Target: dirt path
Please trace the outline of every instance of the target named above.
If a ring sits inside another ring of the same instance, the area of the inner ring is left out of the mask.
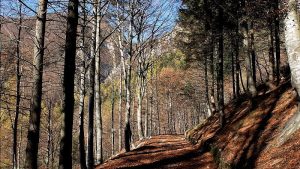
[[[144,142],[135,149],[127,153],[123,153],[114,157],[101,166],[97,167],[97,169],[102,169],[125,168],[140,168],[144,169],[151,168],[161,168],[184,169],[192,169],[209,168],[211,169],[216,168],[211,153],[207,152],[201,155],[194,146],[185,140],[183,136],[165,135],[160,136],[155,136],[148,140]]]
[[[173,136],[169,135],[157,136],[142,141],[138,147],[130,152],[121,154],[112,158],[97,169],[126,168],[139,168],[143,169],[151,168],[189,169],[206,169],[208,168],[215,169],[217,165],[224,168],[228,167],[239,169],[243,168],[248,169],[300,169],[300,131],[295,133],[282,145],[278,146],[278,137],[288,120],[292,118],[297,111],[296,95],[291,87],[289,81],[283,83],[274,90],[262,92],[255,99],[247,100],[247,99],[229,103],[225,108],[226,124],[221,128],[218,121],[218,114],[213,115],[203,123],[196,126],[186,133],[189,142],[182,136]]]

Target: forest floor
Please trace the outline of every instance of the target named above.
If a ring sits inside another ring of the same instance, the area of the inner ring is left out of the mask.
[[[100,166],[96,167],[97,169],[130,168],[139,168],[143,169],[152,168],[193,169],[235,168],[278,169],[300,169],[300,130],[293,134],[285,143],[281,144],[278,138],[285,125],[293,116],[297,112],[296,94],[292,88],[289,81],[281,83],[279,87],[271,89],[265,86],[259,86],[259,95],[255,98],[251,100],[246,98],[233,101],[227,105],[225,109],[226,123],[223,127],[220,127],[217,115],[212,116],[205,121],[186,133],[186,137],[169,135],[154,136],[151,138],[141,142],[137,148],[129,152],[116,155]]]

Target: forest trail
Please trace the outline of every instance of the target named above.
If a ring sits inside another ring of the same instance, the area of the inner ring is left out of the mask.
[[[213,168],[230,168],[285,169],[300,169],[300,135],[300,131],[294,133],[290,139],[282,145],[278,145],[278,137],[288,120],[292,118],[297,109],[296,102],[296,95],[289,81],[284,81],[278,88],[270,89],[264,85],[259,87],[259,95],[251,101],[246,98],[231,102],[225,107],[226,125],[220,128],[217,115],[212,116],[205,121],[186,133],[186,138],[183,136],[174,136],[168,135],[154,136],[150,139],[141,142],[138,148],[126,153],[122,153],[109,160],[104,164],[97,167],[97,169],[116,168],[139,168],[143,169],[148,168],[196,169]]]
[[[158,136],[153,136],[152,138],[140,143],[140,145],[135,149],[129,152],[120,154],[112,158],[104,164],[96,169],[131,168],[179,168],[216,168],[213,161],[213,157],[211,153],[207,152],[208,153],[201,154],[194,145],[189,142],[181,135],[162,135]]]

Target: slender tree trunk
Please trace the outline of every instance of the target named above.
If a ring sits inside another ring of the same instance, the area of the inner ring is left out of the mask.
[[[256,57],[254,43],[254,26],[253,21],[251,21],[250,26],[250,32],[249,30],[250,36],[250,46],[251,60],[251,64],[252,72],[253,82],[256,87],[256,78],[257,80],[256,75]]]
[[[274,0],[274,6],[275,16],[274,20],[275,28],[274,32],[275,34],[275,45],[276,49],[275,47],[276,59],[276,81],[277,85],[279,84],[280,80],[280,59],[281,61],[280,56],[280,28],[279,11],[279,0]]]
[[[131,78],[133,50],[133,37],[134,39],[133,33],[134,15],[133,6],[134,8],[133,0],[130,0],[129,4],[130,12],[130,17],[129,34],[130,38],[129,51],[127,62],[126,66],[127,66],[125,73],[125,78],[126,98],[126,105],[125,124],[124,136],[125,142],[125,150],[126,152],[130,151],[130,147],[132,135],[130,124],[131,106]]]
[[[159,103],[158,99],[159,101],[158,90],[158,68],[156,68],[155,73],[155,90],[156,106],[157,121],[158,127],[158,135],[162,134],[161,133],[160,117],[159,107]]]
[[[236,88],[235,83],[236,85],[235,81],[236,77],[235,79],[235,65],[234,54],[235,53],[231,52],[231,65],[232,71],[231,69],[232,73],[231,71],[232,75],[232,86],[233,94],[233,98],[237,98],[236,95]]]
[[[48,138],[47,143],[47,167],[48,169],[52,168],[50,167],[51,155],[52,149],[51,145],[52,139],[52,118],[51,114],[52,110],[52,103],[50,99],[48,109],[47,125]]]
[[[137,125],[139,140],[142,140],[144,137],[143,129],[142,124],[142,109],[143,93],[143,77],[142,77],[143,75],[139,75],[138,80],[138,94],[137,98],[138,100],[137,117]],[[141,64],[140,62],[140,68],[139,72],[141,72],[138,74],[141,74],[142,71]]]
[[[240,69],[239,52],[239,39],[240,41],[239,34],[239,18],[237,18],[237,21],[235,33],[235,42],[234,46],[235,58],[235,75],[236,81],[235,79],[236,86],[235,84],[236,88],[236,97],[238,98],[240,95]],[[238,9],[239,11],[239,6]]]
[[[22,6],[20,3],[19,11],[20,15],[18,31],[17,39],[16,52],[17,61],[16,70],[16,98],[15,111],[15,115],[13,129],[13,168],[16,169],[18,168],[18,158],[17,160],[18,153],[17,149],[18,139],[18,126],[20,111],[20,102],[21,96],[20,92],[21,74],[21,70],[20,61],[21,57],[20,50],[20,46],[22,27]]]
[[[170,132],[169,133],[169,134],[173,134],[173,114],[172,116],[173,112],[173,108],[172,99],[171,92],[169,89],[168,94],[168,127]]]
[[[89,77],[89,99],[88,110],[89,114],[88,127],[88,151],[87,168],[89,169],[93,169],[94,167],[94,85],[95,81],[94,77],[95,67],[95,59],[93,56],[95,55],[92,55],[92,60],[90,64]]]
[[[146,93],[146,110],[145,114],[144,118],[145,116],[144,123],[144,133],[145,135],[143,136],[148,137],[149,133],[148,134],[149,129],[148,131],[148,124],[149,126],[148,121],[148,117],[149,111],[148,113],[149,108],[148,110],[149,106],[149,100],[148,93]]]
[[[218,55],[217,74],[217,81],[218,95],[217,93],[218,99],[218,105],[220,117],[220,123],[222,126],[225,122],[224,117],[224,85],[223,64],[223,55],[224,49],[223,31],[223,10],[224,9],[220,8],[218,10],[218,23],[219,21],[218,30],[219,37],[218,38],[219,42],[218,51]]]
[[[209,53],[205,54],[205,94],[208,107],[208,112],[211,112],[209,113],[207,114],[211,114],[212,110],[211,105],[209,94],[209,89],[208,74],[208,54]]]
[[[101,14],[101,0],[95,0],[97,1],[96,6],[97,10],[96,15],[96,41],[95,70],[95,106],[96,126],[96,162],[99,163],[103,163],[103,151],[102,144],[103,136],[101,107],[101,102],[100,79],[100,69],[101,61],[100,56],[101,44],[100,40],[101,36],[100,28]]]
[[[85,85],[86,77],[85,79],[86,71],[86,64],[85,45],[85,40],[86,20],[86,0],[83,0],[82,10],[81,11],[83,15],[83,22],[81,32],[82,35],[80,49],[81,64],[80,73],[80,89],[79,108],[79,153],[80,163],[81,169],[87,169],[86,162],[85,140],[84,123],[84,119],[85,115],[84,111],[85,103]]]
[[[111,137],[112,153],[112,157],[115,153],[114,149],[115,145],[115,140],[114,133],[115,135],[114,122],[114,113],[115,97],[115,91],[114,86],[113,84],[112,91],[111,106]]]
[[[254,81],[252,70],[251,61],[252,63],[251,56],[251,39],[249,31],[249,28],[248,19],[244,19],[244,20],[240,25],[241,33],[243,37],[243,45],[245,52],[246,59],[245,59],[247,78],[247,91],[251,97],[253,97],[257,95],[257,92],[256,87]],[[241,6],[242,14],[240,14],[244,17],[247,17],[247,9],[246,9],[248,4],[247,0],[241,0]]]
[[[0,74],[2,74],[2,21],[0,21]],[[2,76],[0,78],[0,100],[2,103],[2,97],[3,83],[2,85],[3,81]],[[2,149],[1,144],[2,146],[2,142],[0,139],[0,157],[2,157]],[[0,102],[0,113],[2,110],[2,105]],[[2,129],[1,131],[2,126],[0,123],[0,133],[2,133]],[[0,7],[2,4],[2,0],[0,0]],[[0,158],[0,165],[2,162],[2,158]],[[2,13],[1,7],[0,9],[0,13]]]
[[[155,121],[153,117],[155,117],[154,112],[153,100],[154,96],[154,86],[153,82],[154,78],[154,66],[153,64],[155,63],[152,63],[150,71],[151,74],[150,81],[151,88],[147,87],[146,89],[147,91],[147,95],[149,95],[149,99],[147,104],[149,104],[150,101],[149,110],[151,118],[150,124],[154,124],[152,129],[151,127],[150,134],[149,132],[148,137],[153,135],[157,135],[157,132],[153,132],[157,130],[157,121]],[[150,92],[150,88],[151,90],[151,94],[149,94]]]
[[[125,131],[125,138],[124,136],[125,142],[125,150],[126,152],[130,151],[130,147],[132,134],[130,126],[130,121],[131,103],[131,69],[131,63],[128,63],[128,67],[127,69],[125,82],[126,92],[126,106],[125,123],[125,128],[124,133]]]
[[[92,21],[93,28],[92,29],[92,36],[91,55],[91,61],[89,69],[89,91],[88,112],[89,116],[88,119],[88,136],[87,161],[87,168],[89,169],[93,169],[94,167],[94,117],[95,89],[95,65],[96,45],[96,31],[97,27],[96,22],[96,18],[94,17]],[[97,9],[94,5],[93,10],[94,16],[95,16],[97,12]]]
[[[39,7],[37,15],[36,26],[36,30],[34,50],[34,55],[33,66],[34,64],[33,73],[33,90],[32,88],[33,93],[32,97],[29,126],[27,138],[28,138],[26,149],[26,156],[25,169],[37,169],[38,146],[39,142],[40,121],[41,111],[42,87],[43,66],[44,46],[45,28],[46,22],[47,0],[39,0]]]
[[[63,89],[64,97],[62,109],[62,117],[63,121],[61,131],[60,151],[59,160],[59,169],[72,169],[72,133],[73,125],[74,103],[74,83],[75,67],[76,45],[77,32],[78,18],[78,12],[79,0],[69,0],[68,6],[67,25],[66,35],[65,48],[65,59],[64,68]]]
[[[151,116],[150,117],[150,121],[148,122],[149,124],[148,123],[149,128],[147,129],[148,131],[148,137],[153,135],[153,133],[155,126],[153,124],[154,120],[153,122],[153,116],[152,101],[152,95],[150,98],[150,105],[149,110],[148,108],[147,108],[147,112],[148,116]],[[147,102],[148,106],[146,107],[148,107],[149,105],[149,99]],[[147,94],[149,94],[148,90],[147,89]],[[149,121],[149,117],[148,118]]]
[[[117,24],[120,25],[118,36],[118,44],[120,55],[120,61],[121,59],[120,66],[120,74],[119,91],[119,114],[118,112],[119,120],[119,130],[118,134],[119,147],[119,151],[121,151],[122,147],[122,127],[123,129],[122,122],[122,109],[123,91],[123,75],[124,77],[126,72],[125,69],[126,69],[125,65],[123,47],[123,43],[122,45],[123,37],[122,39],[123,33],[123,26],[121,25],[120,24],[119,4],[119,1],[117,1]]]
[[[119,93],[119,107],[118,111],[119,125],[118,139],[119,143],[118,142],[119,150],[120,152],[122,148],[122,107],[123,91],[123,76],[122,72],[123,67],[124,66],[120,65],[121,66],[120,71]]]
[[[269,22],[269,31],[270,29],[269,38],[269,61],[271,65],[271,67],[270,65],[271,71],[269,79],[272,81],[274,81],[275,80],[276,70],[274,55],[274,38],[273,25],[271,19]]]
[[[215,70],[214,63],[215,65],[214,59],[215,47],[215,43],[213,39],[216,37],[213,34],[212,36],[211,48],[210,59],[210,68],[211,78],[212,82],[211,80],[210,95],[210,99],[212,111],[213,115],[214,114],[216,110],[215,97]]]
[[[85,100],[84,102],[85,96],[85,77],[86,73],[85,68],[85,55],[83,49],[84,51],[84,40],[82,41],[81,50],[82,64],[80,70],[80,89],[79,108],[79,144],[80,164],[82,169],[85,169],[86,167],[85,141],[84,142],[85,137],[84,130],[84,116],[85,116],[84,112]]]
[[[21,160],[22,149],[21,151],[23,140],[23,125],[21,125],[20,132],[20,137],[19,138],[20,140],[18,144],[18,161],[17,159],[18,163],[18,169],[22,168],[21,165],[22,167],[21,163],[22,165]]]

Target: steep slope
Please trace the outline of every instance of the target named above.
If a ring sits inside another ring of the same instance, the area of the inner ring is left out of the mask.
[[[190,143],[186,141],[180,136],[156,136],[141,143],[139,147],[128,153],[122,153],[114,157],[98,168],[196,168],[253,168],[262,169],[266,168],[291,169],[295,169],[300,168],[300,130],[296,133],[282,145],[278,144],[278,137],[287,122],[297,110],[296,103],[296,95],[288,81],[282,83],[279,87],[268,91],[266,86],[261,86],[257,97],[251,101],[245,98],[238,101],[233,101],[227,105],[225,110],[226,118],[226,125],[222,128],[220,128],[216,114],[186,133],[186,136]]]

